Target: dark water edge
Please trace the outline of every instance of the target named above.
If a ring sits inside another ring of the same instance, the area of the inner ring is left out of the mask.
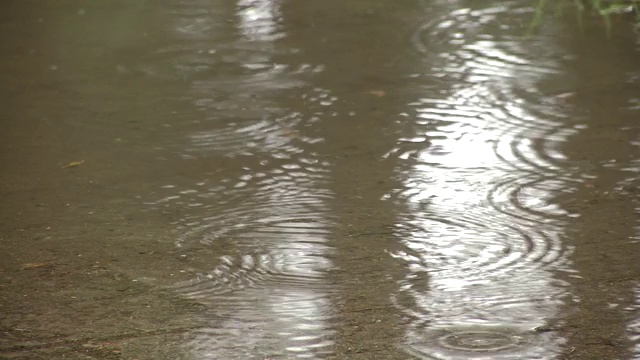
[[[640,356],[639,171],[640,56],[638,39],[624,19],[618,19],[608,39],[599,20],[587,19],[582,29],[571,17],[545,18],[535,35],[523,37],[535,9],[526,1],[331,1],[314,2],[190,0],[155,3],[144,1],[73,2],[8,1],[0,5],[0,88],[3,113],[0,134],[0,357],[11,359],[289,359],[635,359]]]

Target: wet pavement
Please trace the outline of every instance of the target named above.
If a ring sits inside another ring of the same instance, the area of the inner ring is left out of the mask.
[[[10,0],[0,4],[0,88],[3,113],[0,138],[0,359],[640,359],[640,41],[627,18],[614,18],[610,38],[601,20],[585,16],[579,24],[573,13],[544,17],[534,33],[525,36],[536,11],[532,1],[328,1],[222,0],[42,2]]]

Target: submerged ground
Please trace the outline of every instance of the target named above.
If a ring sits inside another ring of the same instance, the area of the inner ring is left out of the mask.
[[[534,12],[532,1],[277,1],[273,0],[101,1],[10,1],[0,3],[0,281],[0,359],[640,359],[640,42],[627,18],[614,18],[610,38],[600,19],[585,17],[580,26],[572,15],[544,18],[533,35],[525,36]]]

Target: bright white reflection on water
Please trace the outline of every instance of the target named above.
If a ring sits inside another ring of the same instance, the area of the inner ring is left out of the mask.
[[[640,283],[635,286],[635,302],[632,306],[625,310],[631,314],[630,320],[627,327],[630,339],[633,345],[633,356],[640,356]]]
[[[629,317],[627,328],[630,340],[633,345],[633,357],[640,357],[640,282],[636,282],[634,290],[634,303],[624,310],[631,315]],[[635,232],[633,242],[640,243],[640,223],[639,221],[635,228]],[[640,215],[640,203],[636,208],[636,214]],[[638,168],[634,169],[638,171]]]
[[[396,227],[397,238],[403,239],[406,249],[392,254],[406,264],[406,277],[399,282],[400,289],[394,297],[395,304],[412,320],[406,331],[408,352],[419,357],[442,359],[467,359],[476,356],[496,359],[549,358],[558,353],[564,340],[555,335],[536,333],[533,329],[556,319],[567,284],[554,276],[557,270],[567,270],[569,249],[562,241],[567,212],[553,203],[553,198],[571,186],[570,174],[561,172],[562,156],[550,156],[549,152],[573,133],[563,122],[562,115],[526,102],[519,98],[517,91],[533,91],[541,78],[554,73],[554,63],[534,62],[525,59],[533,55],[510,40],[499,41],[482,34],[482,25],[493,26],[502,7],[485,10],[456,10],[438,24],[426,26],[415,37],[418,49],[427,55],[434,45],[428,43],[433,37],[457,46],[446,53],[437,74],[460,79],[445,96],[427,96],[411,104],[418,118],[408,139],[425,138],[425,149],[405,153],[401,145],[387,156],[397,155],[413,162],[402,174],[405,189],[395,196],[405,203],[407,212]],[[458,30],[468,32],[475,27],[472,35],[460,37]]]
[[[192,332],[192,339],[188,346],[194,358],[205,359],[213,358],[232,359],[252,358],[256,354],[268,354],[287,357],[314,358],[328,351],[332,332],[327,323],[332,314],[328,286],[325,282],[325,274],[334,266],[327,256],[333,249],[327,245],[330,224],[325,213],[324,199],[328,194],[320,190],[320,183],[300,168],[295,176],[281,172],[276,168],[264,176],[243,176],[223,189],[218,188],[177,200],[189,203],[200,195],[215,197],[221,204],[204,206],[201,211],[194,211],[183,219],[184,226],[177,244],[187,258],[194,257],[203,259],[198,262],[196,275],[191,279],[177,284],[174,288],[178,293],[204,306],[205,310],[197,317],[200,327]],[[215,259],[221,251],[227,254]],[[275,183],[273,177],[280,177]]]
[[[331,223],[325,202],[331,195],[324,185],[325,163],[311,154],[303,154],[299,144],[314,140],[300,135],[294,127],[303,121],[302,114],[280,106],[269,98],[277,93],[301,85],[300,81],[288,76],[288,66],[275,64],[274,57],[278,50],[275,41],[286,35],[280,29],[280,2],[268,0],[239,0],[234,8],[212,7],[206,3],[194,3],[182,14],[194,27],[178,27],[179,37],[185,48],[193,50],[180,58],[185,64],[176,68],[186,68],[205,54],[210,67],[195,66],[203,72],[189,84],[188,94],[194,108],[190,141],[181,152],[185,160],[204,163],[211,158],[245,158],[240,173],[217,181],[199,179],[190,184],[166,188],[171,193],[161,201],[163,206],[184,208],[178,224],[177,246],[192,277],[171,287],[177,293],[203,306],[196,319],[199,326],[189,336],[188,351],[194,359],[248,359],[263,355],[299,358],[315,358],[328,352],[333,330],[326,324],[332,314],[325,274],[334,266],[327,256],[333,249],[327,245]],[[231,11],[235,16],[233,26],[226,24]],[[217,73],[216,68],[226,69],[223,76]]]
[[[570,220],[581,215],[560,205],[559,195],[573,192],[587,176],[584,162],[571,163],[565,144],[587,127],[582,119],[568,118],[563,108],[545,101],[544,82],[560,75],[560,62],[564,55],[551,36],[522,41],[520,26],[533,15],[528,3],[513,1],[482,9],[463,8],[471,2],[435,2],[414,35],[407,34],[407,53],[396,48],[402,61],[369,61],[367,71],[360,71],[362,57],[387,51],[385,44],[334,60],[325,52],[368,43],[366,35],[354,33],[327,34],[328,26],[339,24],[350,31],[353,17],[338,17],[331,6],[312,8],[302,27],[286,17],[291,9],[277,0],[240,0],[226,8],[195,0],[176,27],[178,43],[156,52],[173,58],[172,78],[185,79],[185,99],[193,111],[183,111],[186,143],[177,151],[199,177],[168,188],[162,206],[185,209],[177,222],[177,244],[189,278],[172,289],[204,307],[188,347],[195,358],[249,358],[259,355],[318,358],[349,350],[352,341],[369,346],[360,334],[373,331],[417,358],[456,359],[540,359],[556,357],[567,342],[562,331],[549,330],[566,316],[561,307],[570,307],[566,281],[575,271],[569,258],[574,249],[564,241]],[[376,306],[383,330],[363,325],[351,310],[368,301]],[[351,3],[363,27],[377,23],[368,3]],[[374,288],[350,292],[338,286],[346,280]],[[372,158],[374,171],[354,162]],[[375,192],[354,188],[376,181]],[[357,235],[343,240],[339,235],[345,228]],[[305,28],[309,19],[317,19],[318,30]],[[353,331],[342,328],[351,321],[358,322]],[[353,299],[357,306],[341,304],[342,299]],[[372,238],[360,243],[359,231]],[[369,266],[380,274],[367,278]],[[472,2],[479,8],[492,2]],[[378,226],[385,231],[361,229]],[[163,73],[159,66],[148,73]]]
[[[239,20],[238,25],[238,29],[249,41],[266,41],[275,40],[279,37],[284,35],[278,33],[277,29],[280,16],[279,6],[281,2],[272,0],[239,0],[237,4],[239,9],[238,14]]]

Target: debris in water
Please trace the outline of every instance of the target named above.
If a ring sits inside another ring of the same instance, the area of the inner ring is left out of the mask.
[[[32,263],[25,263],[20,266],[21,269],[23,270],[27,270],[40,268],[45,267],[49,265],[48,263],[36,262]]]
[[[81,160],[77,161],[73,161],[69,163],[62,166],[60,167],[63,169],[74,167],[81,165],[85,162],[84,160]]]

